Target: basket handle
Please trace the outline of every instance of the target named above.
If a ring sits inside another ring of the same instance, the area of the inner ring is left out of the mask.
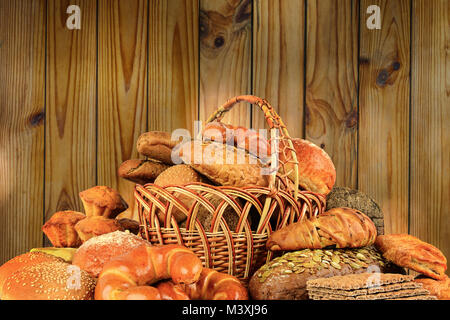
[[[294,182],[292,190],[290,190],[296,200],[298,197],[298,189],[299,175],[297,154],[296,153],[290,136],[286,126],[280,117],[268,101],[259,97],[252,95],[241,95],[230,99],[222,105],[207,119],[206,124],[215,121],[220,122],[226,113],[232,109],[235,105],[241,102],[246,102],[258,106],[263,111],[267,123],[270,129],[276,129],[279,134],[279,140],[283,140],[287,142],[288,147],[281,151],[284,153],[288,151],[291,155],[290,163],[294,164]],[[275,188],[275,184],[277,172],[275,171],[270,176],[270,182],[269,186],[271,189]],[[271,141],[275,139],[271,130]],[[283,167],[287,163],[282,163]],[[288,155],[284,154],[286,160],[287,156]],[[283,174],[287,175],[286,170]],[[273,151],[271,147],[272,155]]]

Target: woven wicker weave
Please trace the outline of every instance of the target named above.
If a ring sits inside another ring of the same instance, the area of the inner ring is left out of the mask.
[[[288,148],[279,152],[290,153],[295,172],[296,182],[288,183],[286,163],[279,162],[279,168],[270,177],[269,187],[250,186],[243,188],[224,186],[216,186],[200,183],[162,187],[152,184],[136,185],[135,192],[142,236],[153,244],[182,244],[189,248],[199,256],[205,266],[233,275],[246,284],[252,274],[257,268],[271,259],[271,253],[267,251],[265,245],[269,234],[285,225],[322,213],[325,207],[325,196],[316,193],[298,190],[298,168],[296,155],[288,131],[280,118],[266,100],[253,96],[238,96],[228,101],[218,109],[206,122],[219,121],[233,106],[242,101],[251,103],[260,107],[270,128],[277,130],[278,135],[271,134],[270,142],[276,139],[285,141]],[[212,217],[210,230],[205,230],[197,217],[200,211],[206,210]],[[227,210],[235,213],[237,223],[232,231],[222,214]],[[184,227],[180,227],[172,214],[174,208],[188,216]],[[187,197],[193,200],[191,208],[185,205]],[[182,194],[184,202],[178,199]],[[282,175],[278,172],[286,172]]]

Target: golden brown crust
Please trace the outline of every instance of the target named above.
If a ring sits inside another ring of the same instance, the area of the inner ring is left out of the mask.
[[[63,259],[46,253],[40,252],[29,252],[15,257],[3,264],[0,268],[0,298],[3,299],[2,294],[2,288],[4,283],[9,276],[16,271],[21,268],[34,265],[39,263],[46,262],[58,261],[63,262]]]
[[[431,295],[435,296],[440,300],[450,300],[450,279],[448,276],[444,276],[442,280],[436,280],[428,278],[416,278],[414,281],[422,284],[423,288],[429,291]]]
[[[116,219],[123,229],[123,230],[127,230],[132,233],[136,235],[139,233],[140,227],[139,222],[135,220],[127,218],[119,218],[121,219]]]
[[[272,233],[266,243],[267,248],[273,251],[284,250],[315,249],[319,249],[335,245],[336,248],[354,248],[372,245],[375,241],[377,234],[376,227],[369,217],[357,210],[348,208],[334,208],[316,217],[288,225]]]
[[[171,134],[167,132],[159,131],[152,131],[141,134],[137,141],[137,151],[141,154],[150,158],[158,160],[170,165],[174,164],[171,157],[172,149],[180,142],[171,140]]]
[[[377,248],[381,251],[386,259],[401,267],[408,268],[423,274],[427,276],[438,280],[446,278],[445,271],[447,268],[447,260],[440,250],[432,245],[425,242],[411,235],[405,234],[392,234],[390,235],[381,235],[377,237],[375,244]]]
[[[299,177],[299,186],[304,189],[326,195],[331,191],[335,183],[336,177],[336,172],[335,167],[329,155],[322,149],[311,142],[300,138],[293,138],[292,141],[297,156]],[[286,152],[287,158],[283,151],[288,144],[281,139],[279,149],[280,149],[279,160],[283,162],[291,161],[291,154]],[[289,176],[294,182],[294,177],[293,164],[286,164],[286,171],[292,170]]]
[[[3,286],[3,291],[2,300],[92,300],[95,287],[95,280],[85,272],[68,263],[59,261],[54,261],[50,262],[44,262],[24,267],[11,274],[6,280]]]
[[[85,210],[86,216],[103,216],[107,218],[114,218],[129,207],[125,201],[117,191],[109,187],[105,186],[96,186],[89,189],[83,191],[79,193],[81,199]]]
[[[49,239],[53,246],[58,247],[79,247],[81,244],[81,240],[78,235],[75,229],[75,225],[80,221],[86,218],[86,217],[83,213],[68,210],[66,211],[61,211],[54,213],[50,219],[43,225],[42,230]]]
[[[264,174],[263,167],[259,159],[249,154],[243,150],[225,144],[213,143],[202,143],[198,141],[192,141],[182,145],[179,150],[179,154],[184,163],[188,164],[196,170],[217,184],[227,186],[241,187],[253,185],[266,187],[268,186],[269,176]]]
[[[116,257],[126,253],[135,248],[143,244],[148,244],[148,242],[128,232],[117,231],[109,233],[96,237],[90,239],[81,245],[80,247],[74,255],[72,263],[77,266],[86,271],[94,277],[98,277],[105,263]]]
[[[118,173],[119,177],[126,179],[135,183],[143,185],[147,183],[151,183],[165,170],[171,166],[154,160],[131,159],[123,162],[118,169]]]
[[[116,231],[124,231],[123,227],[118,221],[114,219],[110,219],[100,216],[91,216],[78,222],[75,226],[76,231],[80,238],[83,243],[93,237],[100,236],[100,235]]]

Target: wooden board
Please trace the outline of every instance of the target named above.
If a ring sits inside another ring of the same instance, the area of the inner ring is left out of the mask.
[[[409,172],[409,104],[410,40],[409,36],[410,28],[410,20],[409,16],[410,0],[392,1],[381,0],[377,1],[365,0],[361,2],[360,41],[360,95],[359,99],[360,107],[359,138],[358,187],[375,199],[381,206],[385,219],[385,233],[408,233],[408,194]],[[366,12],[368,5],[376,5],[380,6],[381,30],[369,30],[366,25],[366,21],[369,16]]]
[[[149,77],[148,88],[148,130],[154,130],[171,131],[180,128],[192,130],[194,121],[198,119],[198,14],[198,1],[186,0],[175,0],[161,1],[151,0],[149,4],[149,46],[148,50],[149,68],[148,73]]]
[[[304,50],[305,18],[305,0],[289,1],[277,0],[279,1],[257,1],[254,8],[253,31],[253,94],[268,100],[278,113],[285,123],[292,137],[303,137],[304,73]],[[252,115],[252,128],[268,128],[263,113],[255,108]]]
[[[450,181],[449,177],[450,165],[450,58],[449,50],[450,46],[450,2],[446,0],[436,0],[431,7],[429,1],[415,0],[413,4],[412,19],[412,80],[411,97],[412,101],[411,130],[411,168],[410,213],[410,233],[425,241],[429,242],[441,249],[446,257],[450,259]]]
[[[357,134],[358,122],[357,85],[358,29],[358,2],[349,0],[338,1],[330,0],[307,1],[306,96],[305,124],[306,138],[325,149],[332,159],[335,165],[337,174],[336,185],[340,186],[357,187]]]
[[[27,252],[30,248],[42,245],[43,198],[44,152],[45,80],[45,1],[12,1],[0,1],[0,149],[0,265],[16,255]]]
[[[47,11],[48,15],[47,38],[47,91],[45,177],[45,215],[46,221],[54,212],[68,209],[82,211],[83,207],[79,198],[78,192],[96,185],[96,39],[97,30],[96,25],[96,2],[87,0],[79,1],[61,1],[49,0]],[[81,30],[70,30],[66,28],[67,8],[70,4],[79,5],[82,15]]]
[[[200,0],[200,19],[199,24],[200,32],[199,36],[200,48],[200,120],[206,121],[217,108],[229,99],[235,96],[251,93],[252,26],[251,22],[252,12],[252,0],[218,0],[214,1]],[[251,123],[251,107],[245,104],[241,104],[234,107],[224,118],[224,122],[249,127]]]
[[[143,0],[123,1],[100,0],[98,11],[98,80],[97,169],[97,185],[106,185],[117,190],[129,205],[129,209],[120,216],[133,218],[134,204],[134,183],[118,177],[117,171],[121,163],[126,160],[139,158],[136,148],[136,141],[140,134],[146,131],[147,121],[147,44],[148,2]]]

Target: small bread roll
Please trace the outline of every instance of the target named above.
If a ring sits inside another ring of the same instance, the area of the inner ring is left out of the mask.
[[[146,160],[138,159],[130,159],[122,163],[118,170],[119,177],[126,179],[135,183],[143,185],[147,183],[153,183],[158,175],[169,167],[169,165],[150,159]]]
[[[66,210],[68,211],[61,211],[54,213],[50,219],[43,225],[42,230],[49,239],[53,246],[58,247],[79,247],[81,244],[81,240],[78,235],[74,227],[80,221],[86,218],[86,216],[79,212],[72,211]]]
[[[152,132],[147,132],[140,135],[137,141],[137,151],[141,154],[152,159],[158,160],[166,164],[173,165],[174,163],[172,160],[172,150],[179,142],[171,139],[171,134],[167,132],[159,131],[150,131]]]
[[[98,277],[105,263],[116,257],[126,253],[143,244],[151,245],[148,242],[128,232],[117,231],[109,233],[89,239],[80,246],[74,255],[72,264],[76,265],[87,272],[92,276],[96,278]]]
[[[154,182],[154,184],[159,186],[164,187],[172,185],[185,185],[191,183],[198,182],[207,183],[211,183],[209,180],[201,175],[196,171],[189,166],[184,164],[180,164],[171,167],[167,169],[158,176]],[[176,193],[175,194],[189,209],[192,205],[195,200],[187,196]],[[178,208],[174,207],[172,213],[177,222],[180,222],[186,219],[186,215],[179,210]],[[163,213],[158,210],[158,216],[160,221],[164,221]]]
[[[299,186],[305,190],[327,195],[334,186],[336,178],[336,171],[333,162],[327,153],[321,148],[306,140],[297,138],[293,138],[292,141],[296,153],[298,164]],[[279,147],[279,161],[286,163],[286,170],[287,172],[291,171],[288,177],[293,181],[295,181],[294,164],[287,162],[292,160],[292,154],[286,150],[287,144],[288,143],[281,139]],[[279,170],[283,173],[282,166]]]
[[[123,227],[117,220],[113,219],[109,219],[102,216],[91,216],[80,221],[75,225],[75,229],[77,232],[80,238],[83,243],[93,237],[100,236],[100,235],[116,231],[124,231]]]
[[[86,216],[103,216],[107,218],[114,218],[129,207],[125,201],[116,190],[106,186],[96,186],[89,189],[83,191],[79,193],[82,202],[85,210]]]
[[[56,261],[63,262],[64,260],[56,256],[41,252],[29,252],[15,257],[3,264],[0,268],[0,298],[4,301],[2,289],[5,282],[8,277],[13,273],[19,269],[24,267],[31,266],[44,262],[52,262]]]
[[[86,272],[68,263],[59,261],[53,261],[51,262],[45,262],[21,268],[7,277],[3,286],[2,300],[92,300],[94,295],[95,285],[96,281]]]

